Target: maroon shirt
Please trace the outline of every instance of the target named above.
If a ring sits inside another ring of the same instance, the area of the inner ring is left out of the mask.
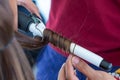
[[[114,66],[115,65],[120,65],[120,0],[52,0],[52,4],[51,8],[50,17],[46,27],[69,39],[87,49],[101,56],[110,62],[112,62]],[[66,54],[62,52],[58,49],[55,49],[61,53],[61,54],[66,55]]]

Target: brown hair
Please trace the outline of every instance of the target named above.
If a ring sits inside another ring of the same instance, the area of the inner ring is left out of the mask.
[[[31,37],[26,35],[19,32],[15,32],[15,37],[16,35],[17,40],[21,45],[22,47],[28,49],[28,50],[31,49],[29,50],[33,49],[32,50],[41,48],[42,47],[49,42],[47,41],[42,41],[42,38],[38,37],[34,37],[34,38]]]
[[[16,40],[15,36],[14,35],[13,24],[13,20],[12,20],[14,16],[10,8],[9,4],[9,0],[0,0],[0,80],[34,80],[34,79],[31,68],[21,47]]]

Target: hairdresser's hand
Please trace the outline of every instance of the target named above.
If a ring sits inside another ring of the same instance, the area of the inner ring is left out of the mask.
[[[31,1],[33,0],[17,0],[17,4],[22,6],[29,10],[30,12],[35,14],[39,17],[40,17],[39,12],[37,6]]]
[[[71,60],[73,56],[71,55],[70,54],[66,62],[66,63],[63,64],[59,72],[58,76],[58,80],[79,80],[76,76],[76,74],[73,67]]]
[[[58,80],[79,80],[76,75],[74,70],[73,66],[78,70],[85,75],[86,75],[87,79],[88,80],[116,80],[114,77],[103,71],[100,71],[92,69],[89,65],[79,58],[71,55],[70,54],[66,62],[62,67],[59,73]]]

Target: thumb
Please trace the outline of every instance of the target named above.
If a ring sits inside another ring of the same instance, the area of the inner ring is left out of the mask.
[[[72,58],[72,63],[75,68],[76,68],[87,77],[88,77],[88,80],[116,80],[114,77],[107,73],[103,71],[99,71],[95,70],[92,68],[85,62],[81,59],[75,56]]]
[[[84,74],[85,75],[87,76],[85,77],[92,78],[96,75],[96,71],[89,66],[88,64],[81,59],[75,56],[72,58],[72,63],[75,68],[77,68],[77,70]],[[92,73],[92,74],[91,75],[91,73]]]

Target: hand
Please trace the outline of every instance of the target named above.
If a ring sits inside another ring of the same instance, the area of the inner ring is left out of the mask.
[[[76,74],[73,67],[71,60],[73,56],[71,55],[70,54],[66,62],[66,63],[63,64],[59,72],[58,76],[58,80],[79,80],[76,76]]]
[[[17,4],[22,6],[29,10],[30,12],[35,14],[39,17],[40,17],[38,8],[37,7],[32,1],[33,0],[17,0]]]
[[[87,79],[88,80],[116,80],[114,77],[107,73],[103,71],[100,71],[92,69],[88,64],[79,58],[75,56],[71,55],[70,54],[66,62],[62,67],[59,73],[58,80],[79,80],[75,74],[74,67],[79,71],[85,75],[86,75]]]

